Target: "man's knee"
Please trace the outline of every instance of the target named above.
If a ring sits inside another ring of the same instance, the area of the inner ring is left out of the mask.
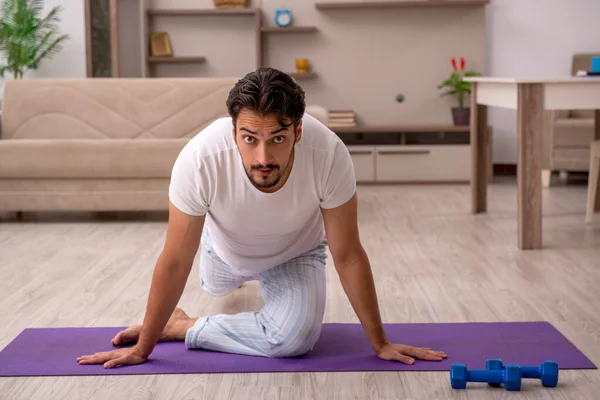
[[[207,255],[203,254],[199,261],[198,265],[200,272],[200,284],[202,289],[206,292],[216,297],[222,297],[231,293],[242,285],[245,279],[239,276],[235,276],[227,265],[215,261]]]
[[[293,357],[303,355],[311,351],[318,340],[321,330],[321,322],[307,320],[303,324],[299,325],[295,324],[291,327],[287,329],[283,329],[278,332],[273,332],[270,339],[272,346],[267,355],[271,357]]]
[[[222,297],[227,295],[234,291],[238,286],[235,285],[223,286],[217,288],[207,284],[207,282],[201,277],[200,282],[201,280],[201,286],[204,291],[216,297]]]
[[[292,357],[302,355],[312,350],[319,337],[325,309],[325,291],[324,270],[319,266],[307,265],[299,262],[285,267],[281,270],[273,272],[276,276],[269,280],[269,284],[265,284],[266,301],[265,307],[259,315],[260,324],[264,327],[264,331],[268,342],[268,356],[275,357]]]

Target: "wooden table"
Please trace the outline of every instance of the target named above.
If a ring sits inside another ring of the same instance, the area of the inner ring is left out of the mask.
[[[464,78],[472,84],[471,107],[471,136],[473,164],[471,185],[472,189],[472,210],[473,214],[487,212],[485,129],[487,125],[487,107],[499,107],[517,110],[517,179],[518,245],[520,249],[542,249],[542,186],[541,182],[543,131],[543,115],[545,110],[557,110],[582,109],[595,110],[595,137],[600,140],[600,77],[572,77],[528,79],[484,77]],[[600,204],[596,204],[596,208],[600,209]]]

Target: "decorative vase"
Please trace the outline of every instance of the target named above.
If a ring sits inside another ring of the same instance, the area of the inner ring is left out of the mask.
[[[469,125],[470,123],[470,108],[464,107],[455,107],[451,108],[454,125]]]

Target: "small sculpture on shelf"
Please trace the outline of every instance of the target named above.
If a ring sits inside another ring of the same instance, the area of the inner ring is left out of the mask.
[[[455,125],[468,125],[470,122],[470,107],[465,107],[465,95],[470,94],[471,92],[471,83],[463,80],[463,77],[471,77],[481,75],[477,72],[465,70],[465,59],[461,56],[459,60],[460,65],[457,64],[457,59],[453,57],[451,60],[453,71],[448,79],[444,80],[438,87],[438,89],[446,87],[451,88],[446,92],[442,93],[441,96],[456,95],[458,99],[458,107],[453,107],[452,110],[453,121]]]

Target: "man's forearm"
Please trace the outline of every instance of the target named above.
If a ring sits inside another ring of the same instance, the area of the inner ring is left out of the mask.
[[[158,260],[154,271],[147,304],[147,308],[139,340],[137,346],[146,357],[152,352],[177,304],[185,287],[185,285],[192,265],[183,265],[179,262],[166,260],[162,255]]]
[[[359,319],[374,351],[378,351],[387,341],[382,324],[374,282],[368,258],[364,250],[361,248],[349,256],[340,263],[336,263],[336,267],[343,287],[355,312]]]

